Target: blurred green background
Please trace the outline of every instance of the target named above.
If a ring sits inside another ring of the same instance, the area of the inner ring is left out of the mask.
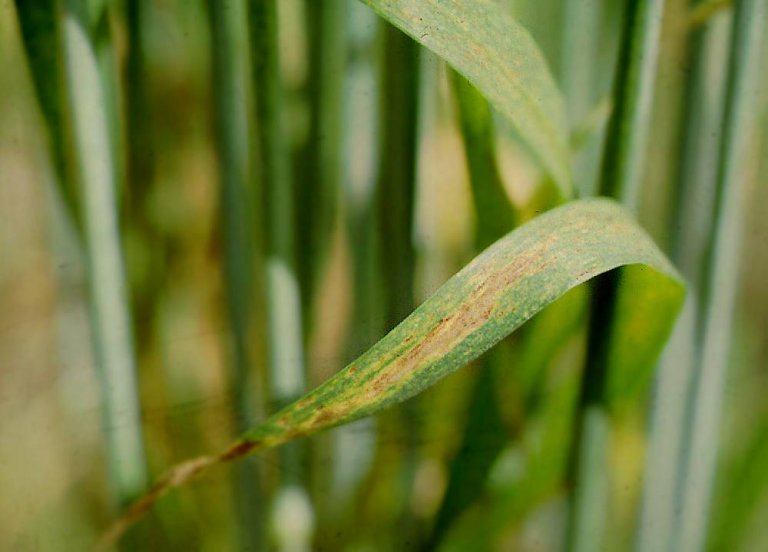
[[[382,176],[395,150],[409,146],[387,138],[388,121],[402,115],[386,85],[385,35],[396,32],[357,1],[337,0],[335,27],[320,27],[321,0],[278,0],[278,27],[284,141],[290,158],[288,177],[299,198],[293,207],[304,319],[302,336],[308,388],[317,385],[374,342],[472,257],[476,222],[449,72],[438,58],[408,42],[389,65],[389,74],[412,62],[420,86],[410,88],[418,115],[403,120],[414,128],[415,189],[402,201],[413,219],[384,239],[375,212],[400,213],[397,196],[382,188]],[[149,473],[156,476],[175,461],[224,447],[238,434],[237,397],[231,392],[231,323],[228,317],[220,190],[222,157],[216,139],[216,80],[209,7],[201,0],[126,0],[109,4],[107,19],[113,51],[120,224],[133,320],[143,432]],[[61,195],[48,129],[35,92],[13,1],[0,4],[0,550],[85,550],[115,515],[104,446],[105,425],[92,349],[83,248]],[[289,469],[277,453],[248,460],[259,483],[257,509],[270,520],[259,527],[279,526],[268,500],[286,469],[297,470],[314,508],[302,515],[302,501],[287,507],[290,528],[305,514],[315,520],[310,550],[413,550],[430,541],[471,409],[470,396],[479,369],[473,366],[454,375],[396,411],[312,438]],[[746,175],[740,273],[718,449],[710,546],[725,550],[768,550],[768,286],[768,185],[768,78],[768,55],[764,55]],[[521,404],[518,379],[506,375],[492,392],[500,425],[489,418],[467,466],[494,448],[487,480],[452,522],[443,543],[458,549],[558,550],[563,541],[570,417],[585,340],[578,327],[548,360],[547,374],[533,399]],[[533,33],[565,94],[572,128],[598,120],[574,162],[579,189],[594,189],[606,115],[594,110],[610,94],[624,2],[584,0],[573,15],[566,0],[514,0],[508,8]],[[681,155],[681,130],[691,66],[687,58],[689,5],[683,0],[666,1],[649,148],[639,220],[664,249],[676,224],[673,205]],[[237,467],[226,466],[162,501],[125,546],[161,550],[240,550],[254,544],[236,496]],[[633,549],[643,480],[649,405],[643,403],[617,423],[611,452],[609,550]],[[535,215],[542,205],[543,173],[500,120],[496,138],[497,159],[506,192],[524,219]],[[338,105],[317,104],[318,41],[337,40],[330,82],[339,85]],[[264,327],[251,328],[255,420],[276,407],[263,393]],[[412,262],[412,290],[387,297],[381,279],[398,263]],[[731,11],[726,4],[704,24],[726,26]],[[329,111],[339,127],[327,138],[327,129],[317,116]],[[269,536],[269,547],[291,549],[290,537]],[[330,200],[317,190],[325,178],[338,188]],[[130,9],[139,3],[140,19],[131,26]],[[520,353],[527,346],[522,338],[507,344]]]

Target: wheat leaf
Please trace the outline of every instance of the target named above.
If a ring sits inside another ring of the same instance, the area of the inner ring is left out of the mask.
[[[646,379],[669,332],[684,295],[684,286],[676,272],[628,212],[611,200],[593,199],[572,202],[543,214],[498,240],[462,269],[377,344],[329,380],[241,437],[235,444],[217,456],[201,457],[176,466],[127,512],[106,535],[104,542],[111,543],[169,489],[180,486],[211,466],[364,417],[415,395],[479,356],[569,290],[594,277],[621,266],[617,328],[610,336],[610,395],[617,403]]]
[[[361,0],[377,13],[443,59],[477,88],[499,112],[510,120],[523,140],[531,149],[554,179],[563,197],[572,197],[572,190],[568,144],[565,139],[568,135],[568,128],[562,96],[550,72],[543,54],[527,30],[513,20],[499,3],[489,0],[477,0],[470,2],[459,0]]]

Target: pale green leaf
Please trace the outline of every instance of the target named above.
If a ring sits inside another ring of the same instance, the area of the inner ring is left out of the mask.
[[[194,459],[177,466],[128,512],[108,534],[108,542],[123,531],[163,494],[213,465],[271,447],[367,416],[413,396],[482,354],[567,291],[601,274],[621,266],[617,328],[610,336],[610,396],[618,400],[648,376],[682,302],[685,288],[671,265],[626,210],[608,199],[578,200],[541,215],[495,242],[452,278],[377,344],[331,379],[245,434],[231,447],[219,455]]]
[[[477,0],[470,2],[459,0],[361,0],[381,16],[442,58],[476,87],[498,111],[512,122],[520,136],[531,149],[558,185],[561,194],[566,198],[572,196],[569,154],[567,141],[568,129],[563,100],[542,53],[528,31],[512,19],[499,3],[489,0]]]

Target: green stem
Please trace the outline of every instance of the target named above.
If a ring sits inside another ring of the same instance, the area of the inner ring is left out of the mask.
[[[34,2],[16,0],[16,6],[23,43],[28,60],[37,98],[50,136],[52,161],[57,173],[57,191],[78,233],[78,237],[82,237],[83,230],[82,226],[81,201],[78,195],[77,184],[73,179],[67,165],[72,154],[67,137],[66,93],[64,89],[63,62],[59,45],[62,41],[58,20],[57,0],[49,0]]]
[[[293,401],[305,391],[306,383],[304,356],[301,295],[295,262],[295,199],[290,173],[290,159],[285,139],[277,28],[278,4],[276,0],[257,0],[250,2],[250,13],[253,56],[260,177],[263,193],[263,212],[266,253],[266,273],[270,410],[278,409]],[[311,543],[313,522],[308,496],[304,488],[306,484],[303,466],[306,444],[296,442],[281,451],[281,489],[274,503],[273,529],[280,548],[288,548],[297,542],[306,547]],[[308,515],[301,518],[304,522],[292,525],[281,509],[287,503],[284,498],[298,504]]]
[[[707,550],[747,550],[746,542],[750,534],[748,527],[768,495],[768,474],[764,468],[768,463],[768,418],[764,410],[760,410],[758,427],[750,428],[745,445],[740,445],[739,453],[724,467],[718,491],[715,496],[718,500],[713,501],[713,511],[708,531],[709,540]]]
[[[672,258],[694,292],[688,295],[685,307],[660,362],[654,388],[654,396],[638,540],[638,551],[643,552],[670,550],[672,533],[675,522],[675,490],[678,466],[682,456],[686,403],[689,398],[695,364],[697,303],[695,291],[701,288],[704,249],[713,205],[723,99],[725,75],[724,53],[727,40],[727,20],[720,18],[711,25],[695,30],[690,39],[689,63],[691,70],[684,95],[685,114],[681,148],[682,156],[677,177],[678,185],[673,201],[674,215],[670,222]]]
[[[638,202],[649,127],[664,0],[631,0],[627,7],[623,41],[619,55],[614,94],[614,109],[608,129],[601,176],[600,193],[618,200],[631,210],[635,210]],[[607,377],[607,361],[618,281],[614,273],[596,281],[593,290],[590,329],[580,409],[574,471],[575,485],[568,530],[568,549],[572,551],[598,550],[602,547],[607,509],[606,469],[610,435],[609,415],[605,401]]]
[[[69,131],[72,146],[74,180],[78,183],[83,217],[88,284],[90,293],[91,321],[96,361],[101,377],[109,468],[118,501],[125,505],[146,487],[147,479],[131,326],[117,210],[117,179],[106,99],[95,50],[86,16],[86,2],[67,0],[60,11],[64,77],[71,125]]]
[[[497,402],[496,387],[501,382],[498,376],[508,371],[511,357],[508,343],[502,343],[483,357],[473,387],[461,446],[451,463],[447,488],[436,517],[433,528],[425,549],[434,549],[443,538],[460,514],[481,494],[490,468],[509,439]],[[463,77],[451,70],[452,89],[455,95],[469,174],[476,220],[475,235],[476,250],[481,251],[514,228],[517,215],[507,195],[496,163],[495,134],[491,109],[484,97]]]
[[[131,289],[137,352],[139,366],[144,366],[146,361],[159,354],[157,338],[159,303],[166,284],[166,260],[168,253],[167,242],[152,217],[153,193],[155,189],[153,151],[156,144],[154,133],[156,126],[153,121],[148,92],[148,67],[146,61],[146,0],[128,0],[125,5],[128,46],[123,78],[126,102],[126,141],[127,145],[125,211],[126,231],[137,237],[144,265],[140,279],[133,278]]]
[[[241,0],[229,1],[226,8],[218,2],[210,0],[208,5],[210,17],[215,114],[215,131],[220,177],[220,211],[224,252],[224,278],[231,338],[229,345],[231,362],[230,392],[233,396],[235,421],[238,432],[256,420],[254,384],[258,381],[254,369],[261,364],[256,356],[258,322],[254,316],[257,251],[256,202],[251,158],[252,128],[247,100],[250,96],[250,59],[248,55],[248,34],[245,2]],[[260,482],[254,463],[247,463],[238,467],[236,474],[236,500],[244,538],[243,546],[252,547],[263,545],[263,507],[259,504]]]
[[[481,251],[514,228],[518,217],[505,190],[496,161],[495,140],[495,131],[491,109],[487,101],[466,79],[452,70],[451,77],[456,97],[465,153],[469,170],[476,224],[475,234],[476,250]]]
[[[419,47],[414,41],[392,26],[388,24],[385,28],[385,56],[383,66],[384,73],[382,87],[381,125],[382,139],[377,192],[379,196],[379,234],[381,238],[381,253],[386,267],[383,274],[388,297],[385,302],[387,328],[391,328],[407,316],[414,307],[413,287],[415,264],[415,251],[413,245],[413,213],[415,196],[419,84]]]
[[[304,154],[305,169],[298,185],[300,193],[297,198],[298,224],[299,230],[298,243],[299,257],[302,261],[300,272],[304,304],[310,307],[314,301],[315,289],[323,274],[332,239],[337,217],[342,171],[342,159],[343,91],[346,49],[345,0],[306,1],[307,10],[310,72],[309,78],[310,128]]]
[[[380,68],[379,125],[381,141],[379,151],[374,220],[376,247],[379,257],[375,261],[379,271],[376,276],[381,286],[381,314],[385,332],[391,330],[409,314],[415,306],[414,287],[416,253],[413,241],[420,84],[420,52],[418,44],[393,26],[387,24],[381,28],[383,36],[383,58]],[[376,463],[386,471],[394,465],[397,480],[388,482],[396,496],[397,519],[389,519],[391,530],[398,527],[398,534],[393,542],[400,543],[415,538],[416,527],[409,508],[416,468],[417,455],[418,427],[416,420],[419,401],[411,401],[382,416],[379,422],[379,432],[397,435],[398,447],[379,445]]]
[[[600,194],[614,198],[631,210],[636,211],[639,200],[646,146],[651,122],[651,113],[664,5],[664,0],[630,0],[627,7],[623,44],[619,56],[614,95],[614,108],[609,125],[601,177]]]
[[[584,119],[595,100],[595,91],[594,81],[596,74],[596,66],[595,59],[599,51],[600,23],[601,2],[585,2],[581,0],[564,0],[562,25],[560,64],[560,75],[561,87],[567,103],[569,118],[572,124]]]
[[[730,342],[733,313],[739,279],[739,247],[743,221],[745,168],[754,126],[754,108],[759,75],[762,34],[765,30],[766,7],[764,0],[737,0],[733,17],[729,69],[722,126],[723,130],[715,195],[715,204],[705,260],[705,273],[699,298],[701,311],[699,322],[701,345],[698,370],[695,375],[686,426],[684,453],[678,474],[683,485],[677,498],[680,514],[673,549],[701,550],[705,543],[715,466],[717,459],[721,407]]]
[[[604,94],[595,83],[599,74],[597,60],[600,49],[601,17],[603,9],[600,1],[564,0],[562,24],[560,60],[560,80],[572,130],[577,123],[586,119],[590,110],[597,100],[598,94]],[[575,178],[580,196],[594,195],[599,173],[600,143],[596,139],[582,152],[571,143]]]
[[[379,52],[380,19],[358,1],[348,1],[349,38],[345,88],[344,119],[355,123],[344,126],[343,150],[350,153],[344,163],[343,212],[346,238],[349,246],[352,265],[353,299],[350,328],[345,346],[345,358],[348,363],[371,347],[384,332],[383,309],[378,231],[376,220],[378,196],[375,192],[378,146],[377,110],[380,73],[376,64]],[[317,503],[322,516],[320,521],[326,529],[327,541],[317,542],[318,548],[343,548],[358,526],[367,523],[359,508],[366,491],[364,483],[372,481],[373,450],[377,436],[370,419],[356,424],[337,428],[331,435],[334,441],[331,492],[326,488]],[[346,535],[341,543],[335,535]],[[369,431],[361,438],[363,428]]]

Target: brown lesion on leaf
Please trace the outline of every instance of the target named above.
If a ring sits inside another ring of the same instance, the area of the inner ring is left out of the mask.
[[[301,400],[295,404],[295,409],[299,410],[303,410],[314,402],[315,402],[314,394],[301,399]],[[277,422],[282,423],[282,419]]]
[[[522,255],[517,257],[507,266],[488,273],[485,278],[478,283],[470,295],[466,298],[452,315],[440,319],[412,348],[393,360],[391,364],[380,371],[367,385],[363,394],[369,401],[387,392],[395,384],[414,373],[415,368],[424,364],[429,358],[447,353],[452,350],[481,327],[493,316],[498,297],[517,282],[546,268],[552,261],[546,254],[557,238],[551,237],[540,242]]]
[[[313,427],[322,427],[328,423],[335,421],[339,419],[339,413],[335,409],[328,407],[323,407],[319,409],[317,415],[313,418],[311,423]]]
[[[235,444],[218,456],[220,461],[224,462],[232,460],[246,455],[261,444],[261,440],[245,440]]]

